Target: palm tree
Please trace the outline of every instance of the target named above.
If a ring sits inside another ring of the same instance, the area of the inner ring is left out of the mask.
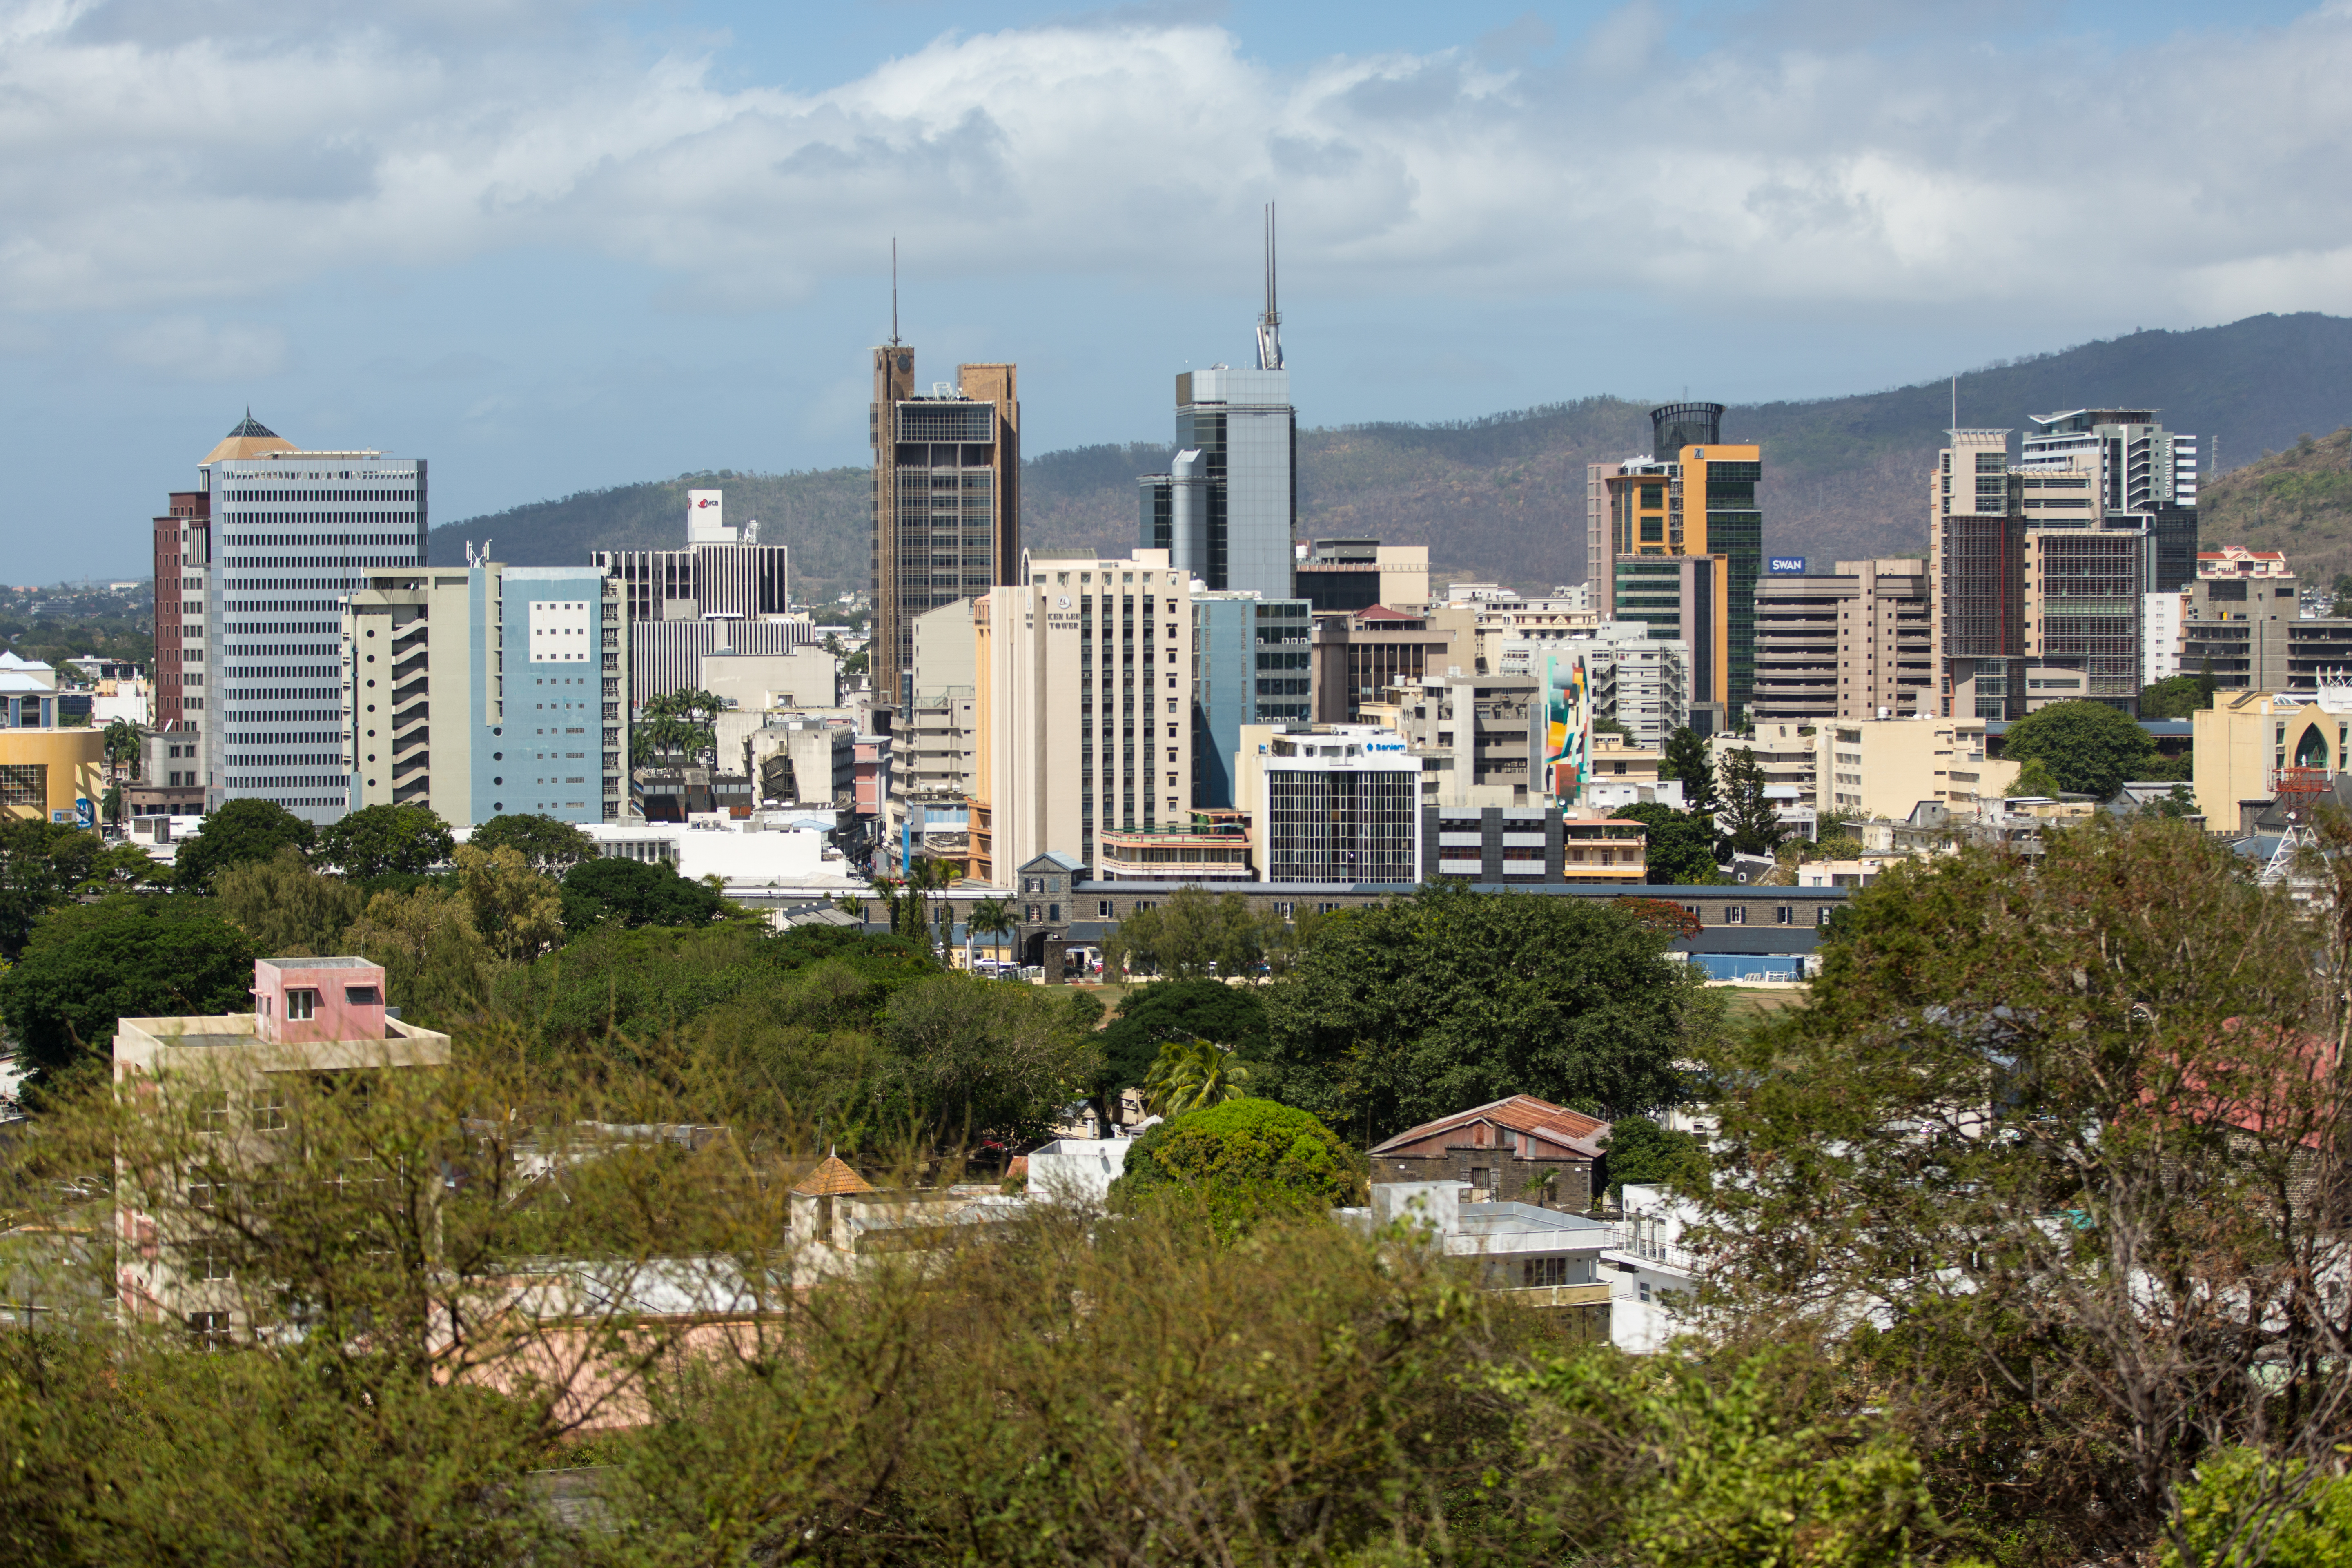
[[[972,967],[972,940],[976,935],[1009,936],[1015,925],[1013,907],[1003,900],[990,898],[977,902],[967,914],[967,968]]]
[[[1244,1096],[1250,1069],[1234,1058],[1231,1048],[1196,1037],[1165,1042],[1148,1076],[1145,1084],[1147,1108],[1153,1113],[1171,1118]]]
[[[855,894],[844,893],[835,900],[835,908],[862,921],[866,911],[866,903],[863,898]]]
[[[143,747],[144,733],[140,727],[128,719],[117,718],[109,722],[102,733],[103,754],[109,765],[112,786],[110,793],[116,820],[120,822],[120,810],[122,800],[121,786],[124,771],[128,768],[130,779],[135,781]]]

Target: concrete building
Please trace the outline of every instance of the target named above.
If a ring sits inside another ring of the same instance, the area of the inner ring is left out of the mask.
[[[36,724],[13,724],[0,731],[0,819],[37,821],[92,827],[107,785],[103,732],[83,724],[66,728]]]
[[[1931,715],[1910,719],[1819,722],[1759,721],[1751,737],[1722,737],[1713,744],[1718,776],[1726,755],[1736,749],[1752,752],[1769,790],[1787,790],[1788,805],[1828,817],[1904,819],[1923,801],[1935,801],[1955,811],[1975,811],[2001,800],[2021,769],[2017,762],[1986,756],[1984,721],[1940,719]]]
[[[2194,574],[2198,543],[2199,446],[2196,437],[2171,432],[2158,425],[2153,409],[2086,408],[2028,417],[2032,428],[2023,437],[2017,470],[2028,482],[2038,470],[2069,476],[2087,471],[2096,475],[2087,508],[2071,485],[2044,508],[2045,516],[2061,510],[2089,513],[2114,530],[2117,518],[2131,517],[2153,545],[2147,566],[2147,592],[2180,593]]]
[[[490,563],[451,568],[372,573],[341,608],[343,756],[352,809],[386,804],[427,805],[453,826],[470,826],[504,814],[538,814],[577,824],[619,820],[628,812],[629,711],[623,689],[634,626],[621,613],[620,584],[601,568],[510,567]]]
[[[743,710],[757,712],[782,710],[832,709],[839,703],[839,661],[830,651],[807,641],[782,654],[762,655],[730,651],[707,653],[700,657],[698,688]]]
[[[2142,674],[2144,685],[2151,685],[2182,673],[2181,658],[2187,595],[2180,592],[2156,592],[2144,595],[2142,609]]]
[[[1391,546],[1373,539],[1318,539],[1300,548],[1294,572],[1297,596],[1308,602],[1315,612],[1355,612],[1378,605],[1394,608],[1412,608],[1430,603],[1428,549],[1424,546]]]
[[[1048,850],[1068,853],[1085,867],[1098,864],[1098,834],[1189,822],[1193,765],[1192,574],[1171,568],[1164,552],[1139,550],[1127,560],[1025,555],[1019,585],[992,589],[974,605],[977,756],[971,827],[972,877],[991,884]]]
[[[124,785],[126,817],[202,817],[205,797],[198,738],[183,731],[150,731],[142,735],[139,777]]]
[[[112,1047],[112,1078],[128,1104],[148,1100],[142,1087],[166,1079],[217,1104],[219,1148],[236,1164],[260,1173],[276,1157],[278,1131],[286,1128],[291,1080],[353,1082],[373,1073],[441,1067],[449,1061],[449,1037],[405,1023],[388,1008],[383,968],[357,957],[267,959],[255,963],[255,1012],[235,1015],[119,1019]],[[208,1344],[243,1339],[249,1331],[237,1286],[209,1258],[205,1199],[191,1192],[188,1204],[142,1209],[124,1202],[116,1214],[118,1299],[124,1314],[141,1323],[178,1322]]]
[[[1310,605],[1305,597],[1266,600],[1254,593],[1209,592],[1192,595],[1193,638],[1192,697],[1194,743],[1191,804],[1197,809],[1225,809],[1234,805],[1234,760],[1243,728],[1253,725],[1302,723],[1310,720],[1313,702]]]
[[[1463,879],[1482,886],[1518,889],[1543,885],[1599,884],[1632,888],[1644,884],[1646,828],[1638,822],[1612,818],[1609,806],[1587,805],[1538,806],[1472,808],[1424,806],[1423,814],[1423,879]]]
[[[2198,809],[2210,825],[2224,831],[2240,824],[2242,805],[2271,801],[2277,795],[2279,772],[2292,768],[2333,774],[2349,771],[2346,759],[2352,743],[2352,689],[2333,680],[2306,695],[2259,690],[2218,695],[2212,708],[2193,713],[2193,787]]]
[[[1420,763],[1397,733],[1374,726],[1245,728],[1235,766],[1240,806],[1249,813],[1252,858],[1259,881],[1303,884],[1412,884],[1420,879],[1423,859]]]
[[[1655,749],[1689,721],[1690,665],[1688,645],[1681,640],[1655,637],[1648,623],[1612,620],[1570,637],[1511,637],[1492,645],[1491,668],[1503,674],[1539,674],[1548,658],[1572,657],[1583,660],[1595,714],[1623,725],[1638,744]]]
[[[752,621],[791,614],[789,547],[760,544],[757,521],[740,528],[724,523],[723,491],[717,489],[690,489],[688,493],[688,542],[685,549],[602,551],[593,553],[592,563],[611,573],[621,584],[625,616],[635,622],[695,621],[709,617]]]
[[[1588,574],[1598,618],[1647,621],[1657,637],[1685,640],[1692,651],[1691,728],[1710,734],[1735,724],[1752,701],[1756,658],[1755,602],[1763,560],[1756,487],[1761,478],[1760,447],[1720,442],[1722,405],[1679,404],[1653,408],[1654,443],[1650,456],[1588,468]]]
[[[1543,711],[1537,677],[1525,674],[1477,676],[1448,672],[1391,686],[1379,711],[1405,740],[1421,766],[1421,805],[1445,807],[1541,806],[1546,791],[1543,774]]]
[[[1020,409],[1014,364],[960,364],[955,384],[936,384],[928,395],[916,391],[914,349],[895,342],[873,350],[874,389],[869,428],[875,465],[872,496],[873,633],[868,650],[876,700],[892,710],[909,703],[915,618],[957,599],[971,599],[1019,580]]]
[[[1103,881],[1177,879],[1213,886],[1254,880],[1253,839],[1247,813],[1236,810],[1194,810],[1188,820],[1167,822],[1130,830],[1109,829],[1103,832],[1097,877]]]
[[[820,805],[829,809],[854,810],[856,795],[856,739],[853,728],[845,721],[778,714],[743,738],[745,770],[755,780],[757,799],[763,804]]]
[[[1310,645],[1316,723],[1364,723],[1364,705],[1380,702],[1390,687],[1451,671],[1475,672],[1475,607],[1432,605],[1407,610],[1378,605],[1361,611],[1320,613],[1314,616]]]
[[[167,514],[153,520],[157,626],[158,726],[167,733],[197,735],[208,810],[238,797],[267,798],[315,825],[331,823],[349,808],[349,779],[340,676],[341,600],[363,587],[367,573],[422,566],[428,524],[426,463],[371,450],[304,451],[248,416],[199,462],[196,489],[173,494]]]
[[[2302,616],[2298,578],[2277,563],[2223,559],[2212,575],[2206,575],[2204,564],[2180,598],[2179,671],[2198,675],[2210,673],[2217,688],[2226,689],[2310,693],[2352,671],[2352,619]]]
[[[1759,722],[1778,720],[1903,718],[1936,711],[1936,677],[1928,576],[1924,560],[1902,558],[1838,562],[1832,574],[1769,571],[1759,583],[1756,605],[1757,669],[1754,718]]]

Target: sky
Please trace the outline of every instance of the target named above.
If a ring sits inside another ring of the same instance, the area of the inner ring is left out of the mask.
[[[2209,326],[2264,311],[2352,312],[2352,205],[2342,198],[2352,121],[2352,2],[1644,0],[1619,3],[1183,0],[1091,9],[1012,0],[0,0],[0,439],[9,581],[145,575],[149,520],[245,410],[298,444],[428,458],[436,523],[588,489],[716,468],[779,471],[865,461],[869,346],[889,336],[896,240],[898,329],[929,382],[969,360],[1019,363],[1026,451],[1169,437],[1176,372],[1248,359],[1263,288],[1262,206],[1279,204],[1284,338],[1302,423],[1456,419],[1597,394],[1750,401],[1867,391],[2142,328]]]

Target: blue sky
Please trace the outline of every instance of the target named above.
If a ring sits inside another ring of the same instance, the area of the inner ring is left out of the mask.
[[[901,243],[901,328],[933,380],[966,358],[1020,363],[1028,449],[1166,436],[1174,372],[1247,354],[1258,287],[1259,204],[1282,202],[1286,341],[1307,422],[1454,418],[1596,393],[1753,399],[1867,390],[2145,326],[2202,326],[2263,310],[2352,310],[2352,214],[2339,199],[2352,112],[2352,5],[2100,4],[1361,4],[1062,5],[886,0],[812,5],[513,0],[0,0],[0,405],[12,581],[144,574],[146,519],[245,408],[306,446],[370,445],[432,459],[436,520],[698,468],[785,469],[864,460],[865,347],[887,331],[889,241]]]

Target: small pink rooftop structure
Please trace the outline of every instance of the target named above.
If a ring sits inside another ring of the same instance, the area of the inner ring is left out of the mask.
[[[285,958],[256,962],[254,992],[257,1037],[264,1042],[290,1044],[385,1038],[386,1034],[385,973],[382,966],[358,957]]]

